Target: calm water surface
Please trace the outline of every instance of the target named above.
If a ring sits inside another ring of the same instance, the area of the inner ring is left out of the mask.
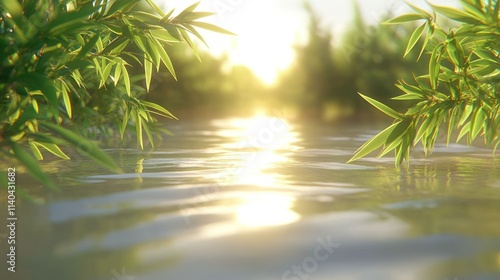
[[[276,118],[258,117],[249,119],[226,119],[198,122],[180,122],[170,127],[177,136],[168,138],[152,152],[127,149],[108,151],[125,170],[125,174],[111,174],[91,161],[82,159],[71,162],[59,161],[45,164],[64,188],[56,193],[34,186],[28,188],[44,203],[37,206],[20,202],[18,213],[18,272],[3,279],[98,280],[249,280],[297,279],[326,280],[433,280],[500,279],[500,159],[491,157],[491,150],[457,144],[446,147],[438,145],[431,157],[425,158],[421,149],[416,149],[410,169],[395,169],[392,159],[369,157],[352,164],[345,163],[358,147],[378,131],[368,127],[347,128],[288,122]],[[27,176],[19,175],[19,185]]]

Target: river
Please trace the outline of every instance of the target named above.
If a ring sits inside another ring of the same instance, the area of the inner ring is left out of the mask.
[[[415,147],[409,167],[395,168],[392,158],[371,156],[351,164],[345,164],[356,149],[378,131],[370,126],[336,126],[286,120],[276,116],[257,116],[253,118],[240,118],[197,121],[181,121],[169,126],[175,136],[167,137],[155,150],[113,149],[107,150],[125,170],[125,174],[112,174],[90,160],[79,158],[71,162],[59,161],[45,163],[62,190],[55,192],[34,185],[26,188],[40,203],[20,202],[19,211],[17,272],[5,279],[44,280],[271,280],[277,279],[302,280],[487,280],[500,279],[500,159],[493,157],[490,149],[477,145],[469,147],[462,144],[437,145],[432,156],[424,157],[422,148]],[[18,185],[23,184],[22,173]]]

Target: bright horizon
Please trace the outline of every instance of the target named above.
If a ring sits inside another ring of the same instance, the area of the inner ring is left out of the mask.
[[[224,53],[228,54],[229,62],[233,65],[243,65],[249,67],[265,84],[272,84],[276,79],[280,71],[284,70],[292,63],[295,56],[293,46],[307,42],[308,19],[301,0],[275,0],[271,1],[261,0],[206,0],[201,2],[197,10],[214,12],[218,14],[203,19],[233,32],[238,36],[231,36],[205,31],[200,32],[205,38],[209,46],[208,51],[214,55],[219,56]],[[323,28],[330,30],[335,41],[342,36],[352,20],[354,1],[334,1],[310,0],[313,10],[318,14]],[[366,21],[371,24],[376,24],[384,13],[390,10],[397,14],[407,12],[410,8],[401,0],[358,0],[359,4]],[[178,12],[197,1],[192,0],[155,0],[164,7],[175,8]],[[433,3],[441,5],[451,5],[456,4],[456,0],[434,0]],[[422,0],[411,2],[420,7],[428,8],[429,6]]]

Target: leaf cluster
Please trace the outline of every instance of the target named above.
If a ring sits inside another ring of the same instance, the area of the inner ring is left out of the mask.
[[[459,131],[457,141],[466,136],[468,145],[479,136],[483,136],[485,143],[494,145],[496,149],[500,142],[498,134],[500,123],[500,38],[499,0],[461,0],[462,9],[432,5],[433,12],[429,12],[408,3],[415,12],[397,17],[386,22],[386,24],[398,24],[416,20],[424,22],[411,35],[405,52],[405,56],[413,50],[419,41],[423,41],[420,54],[429,54],[428,67],[428,74],[414,77],[412,84],[401,80],[396,86],[404,93],[392,99],[397,100],[409,100],[415,103],[404,113],[399,113],[383,104],[366,96],[360,95],[379,110],[395,119],[394,123],[360,147],[350,161],[354,161],[382,147],[381,157],[394,149],[397,165],[409,160],[411,148],[421,141],[427,154],[431,152],[441,128],[445,125],[447,144],[449,143],[454,129]],[[436,21],[437,15],[443,16],[459,23],[459,27],[447,30],[441,29]]]
[[[162,65],[176,78],[175,70],[164,46],[185,42],[199,58],[198,51],[190,36],[194,35],[204,42],[196,27],[229,34],[226,30],[198,20],[212,13],[196,12],[197,2],[174,16],[174,9],[165,14],[152,0],[145,0],[151,11],[142,11],[138,8],[139,0],[21,0],[0,0],[0,156],[15,159],[27,168],[33,177],[48,186],[55,187],[37,163],[46,151],[62,159],[70,159],[63,147],[75,149],[111,170],[120,172],[116,163],[91,140],[89,135],[112,133],[117,130],[122,140],[127,131],[135,131],[139,148],[144,148],[144,137],[153,145],[154,140],[156,116],[176,119],[167,109],[154,103],[141,100],[140,96],[150,88],[153,69],[160,71]],[[141,75],[133,75],[134,65],[138,65],[143,69]],[[111,132],[105,129],[112,126]],[[29,147],[30,153],[23,147]]]

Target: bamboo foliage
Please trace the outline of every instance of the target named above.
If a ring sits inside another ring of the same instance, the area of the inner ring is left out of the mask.
[[[120,173],[120,167],[91,140],[93,133],[106,133],[106,127],[115,127],[122,139],[128,131],[135,131],[138,146],[143,149],[145,137],[153,145],[156,128],[154,115],[176,119],[168,110],[154,103],[143,101],[140,97],[143,87],[149,91],[153,73],[164,67],[176,78],[175,69],[164,46],[186,42],[199,58],[198,52],[190,36],[194,35],[203,41],[195,27],[228,34],[231,32],[198,20],[212,14],[195,11],[198,3],[192,5],[176,15],[173,9],[166,14],[150,0],[145,1],[152,12],[141,11],[138,7],[140,0],[0,0],[0,155],[4,158],[16,159],[19,163],[25,166],[33,177],[45,185],[54,187],[54,183],[41,170],[36,159],[43,159],[46,152],[63,159],[70,159],[64,150],[72,147],[109,169]],[[135,65],[141,65],[143,74],[138,76],[133,75]]]
[[[459,131],[457,141],[466,136],[468,145],[479,136],[483,136],[485,143],[493,145],[495,150],[500,142],[498,134],[500,122],[500,35],[499,0],[461,0],[462,9],[432,5],[433,12],[428,12],[408,3],[415,13],[400,16],[386,22],[386,24],[398,24],[417,20],[423,22],[410,37],[405,55],[415,48],[419,41],[423,42],[420,51],[429,55],[428,74],[414,77],[412,84],[401,80],[396,86],[404,93],[392,99],[414,101],[413,105],[403,114],[398,113],[379,102],[362,95],[373,106],[395,119],[393,124],[360,147],[350,161],[356,160],[382,147],[381,156],[391,151],[395,152],[396,165],[409,160],[411,148],[421,141],[427,154],[431,153],[440,130],[445,130],[447,142],[449,144],[453,131]],[[446,31],[440,28],[436,20],[439,15],[460,23],[458,27]]]

